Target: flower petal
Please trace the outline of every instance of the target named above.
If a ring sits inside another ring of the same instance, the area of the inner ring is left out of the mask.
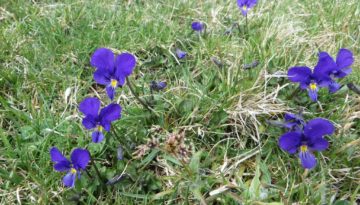
[[[135,56],[129,53],[122,53],[116,57],[115,66],[116,64],[116,74],[117,78],[122,79],[125,77],[130,76],[128,75],[132,74],[134,67],[135,69],[136,64],[136,60]],[[121,82],[118,83],[121,84]]]
[[[300,82],[300,89],[304,90],[307,89],[310,82],[310,80],[307,82]]]
[[[285,119],[285,121],[296,120],[297,118],[295,114],[289,113],[285,113],[284,117]]]
[[[326,150],[329,146],[329,142],[326,140],[322,138],[317,138],[313,140],[309,146],[312,149],[310,150],[321,151]]]
[[[186,57],[187,53],[177,48],[176,50],[176,54],[179,59],[182,59]]]
[[[102,127],[103,125],[104,130],[107,130],[105,131],[110,132],[111,126],[111,122],[109,121],[104,121],[102,122],[101,123]]]
[[[109,49],[105,48],[98,48],[93,54],[90,62],[92,66],[97,68],[100,69],[106,69],[110,71],[112,71],[114,68],[114,56],[113,52]]]
[[[340,88],[341,87],[340,84],[336,83],[338,82],[333,81],[329,84],[328,88],[330,93],[334,93],[338,91]]]
[[[104,134],[102,132],[96,131],[92,133],[92,141],[95,143],[100,143],[104,138]]]
[[[107,94],[111,101],[112,99],[113,101],[116,92],[115,91],[116,88],[114,88],[110,85],[108,85],[107,87],[106,85],[106,90]]]
[[[239,7],[244,7],[242,6],[246,5],[247,0],[237,0],[237,3]]]
[[[316,79],[320,80],[325,78],[329,78],[329,74],[333,71],[335,71],[337,70],[337,66],[335,62],[331,56],[326,52],[320,52],[319,55],[318,62],[314,69],[314,73],[313,75]]]
[[[237,0],[237,5],[241,8],[243,8],[245,5],[247,8],[251,8],[253,7],[257,4],[257,0]]]
[[[257,0],[248,0],[248,8],[252,8],[253,7],[257,4]]]
[[[248,10],[248,9],[241,8],[241,11],[243,16],[247,16]]]
[[[120,118],[121,117],[121,113],[122,109],[120,105],[115,103],[112,103],[102,109],[101,109],[99,117],[100,117],[100,123],[107,122],[111,122],[116,120]]]
[[[283,123],[283,127],[287,128],[288,129],[290,130],[288,131],[297,131],[301,129],[301,126],[299,125],[302,125],[297,122],[286,122],[288,123]]]
[[[50,151],[51,160],[52,162],[56,162],[57,163],[53,166],[56,171],[66,171],[70,169],[71,168],[71,164],[69,160],[64,156],[62,154],[56,147],[52,147]]]
[[[198,31],[198,32],[203,30],[204,28],[204,24],[201,22],[192,22],[191,26],[194,31]]]
[[[306,85],[310,83],[310,77],[312,73],[311,69],[307,67],[293,67],[288,70],[288,79],[293,82],[298,82],[306,84]]]
[[[166,88],[167,84],[166,82],[160,82],[152,81],[150,85],[150,89],[157,91],[164,90],[162,89]]]
[[[325,135],[331,135],[335,130],[335,129],[332,123],[329,121],[325,119],[320,118],[316,118],[311,120],[305,125],[304,130],[304,135],[309,139],[314,139],[322,137]]]
[[[316,166],[317,161],[314,155],[308,151],[304,151],[306,152],[301,152],[299,153],[299,157],[301,161],[302,166],[307,169],[311,169]]]
[[[89,130],[90,129],[95,128],[97,124],[96,120],[93,116],[89,115],[90,116],[86,116],[84,119],[83,117],[82,123],[85,128]]]
[[[350,50],[346,49],[340,49],[337,56],[336,63],[340,69],[346,68],[352,65],[354,61],[353,53]]]
[[[85,99],[80,103],[79,108],[79,109],[84,115],[88,116],[89,115],[95,117],[97,116],[99,111],[100,105],[100,100],[98,98],[94,97],[90,97]]]
[[[284,117],[285,119],[285,121],[296,121],[300,122],[303,121],[303,118],[301,114],[285,113]]]
[[[333,80],[329,77],[325,77],[327,78],[324,78],[319,81],[318,81],[317,85],[319,86],[317,87],[328,87],[331,83]]]
[[[55,170],[60,172],[67,171],[71,169],[71,163],[67,160],[65,161],[61,161],[57,163],[53,166]]]
[[[70,172],[68,172],[63,178],[63,182],[66,187],[74,187],[75,184],[76,174],[74,174]]]
[[[85,169],[90,160],[90,154],[87,149],[76,148],[71,154],[71,160],[75,169],[77,170],[81,169]]]
[[[347,68],[340,70],[334,74],[335,76],[335,77],[339,78],[343,78],[350,74],[352,72],[352,68]]]
[[[315,102],[317,101],[318,95],[317,96],[318,89],[312,90],[313,89],[308,89],[308,94],[311,100]]]
[[[58,148],[54,147],[53,146],[50,150],[51,161],[53,162],[57,162],[68,161],[68,159],[63,155],[62,154],[59,150]]]
[[[94,79],[98,84],[102,85],[106,85],[110,84],[111,80],[111,74],[108,70],[104,69],[97,69],[94,73],[93,75]]]
[[[301,133],[297,132],[289,132],[284,134],[279,138],[279,142],[278,143],[281,148],[282,149],[290,153],[291,154],[295,153],[297,149],[300,145],[301,141]]]

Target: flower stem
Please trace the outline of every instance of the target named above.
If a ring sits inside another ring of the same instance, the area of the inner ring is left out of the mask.
[[[94,161],[93,157],[91,161],[97,175],[99,179],[103,185],[105,184],[104,181],[104,179],[101,175],[97,166],[96,167],[95,159]]]
[[[88,176],[92,181],[93,177],[88,170],[85,169],[85,171]]]
[[[113,132],[113,136],[115,136],[115,137],[119,143],[122,143],[122,141],[119,135],[118,134],[116,129],[115,126],[112,126],[111,128]]]
[[[297,96],[297,95],[300,91],[301,90],[298,86],[287,98],[288,100],[292,98]]]
[[[246,37],[249,33],[248,24],[248,17],[246,13],[245,17],[246,25]]]
[[[126,78],[127,84],[131,92],[135,97],[139,103],[145,107],[145,108],[151,112],[152,112],[156,115],[157,115],[155,111],[144,101],[141,99],[140,98],[135,91],[131,83],[131,82],[128,77]]]

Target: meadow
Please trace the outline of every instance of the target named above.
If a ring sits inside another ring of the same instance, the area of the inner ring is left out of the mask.
[[[261,0],[243,16],[235,0],[178,0],[103,0],[52,0],[0,0],[0,204],[240,204],[269,205],[326,204],[343,205],[360,203],[360,19],[360,0]],[[289,154],[279,147],[279,138],[287,131],[281,126],[285,113],[300,113],[306,121],[316,118],[328,119],[335,128],[333,134],[325,136],[330,146],[321,152],[314,152],[318,162],[314,168],[304,170],[296,154]],[[287,73],[290,67],[302,66],[315,67],[320,50],[335,56],[342,47],[353,52],[352,73],[340,80],[341,88],[334,94],[323,88],[319,90],[317,102],[310,101],[307,91],[299,89],[298,83],[289,81]],[[97,48],[109,48],[116,54],[128,52],[136,56],[136,66],[112,101],[108,98],[104,87],[94,81],[93,74],[96,69],[90,62]],[[103,142],[93,143],[91,133],[81,124],[84,116],[79,110],[79,105],[86,97],[96,97],[102,100],[102,108],[112,102],[120,104],[122,108],[120,119],[112,123],[110,132],[106,132]],[[91,155],[91,160],[72,189],[63,185],[62,180],[65,173],[55,172],[49,151],[55,145],[67,158],[75,148],[86,148]],[[195,21],[204,22],[206,29],[201,32],[193,31],[191,25]],[[166,82],[166,88],[154,89],[154,82]],[[186,52],[185,58],[179,58],[176,48]]]

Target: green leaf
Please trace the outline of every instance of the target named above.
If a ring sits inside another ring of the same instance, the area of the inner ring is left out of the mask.
[[[148,155],[147,156],[144,160],[143,159],[139,165],[139,167],[143,167],[150,163],[157,155],[158,154],[160,150],[158,149],[153,149],[151,153]]]
[[[194,188],[196,189],[192,189],[194,190],[192,191],[194,195],[194,197],[200,201],[200,204],[205,205],[206,203],[206,202],[202,194],[201,193],[200,189],[198,188]]]
[[[257,163],[255,175],[250,185],[249,191],[251,199],[258,199],[260,195],[260,158],[258,154],[256,161],[257,161]]]
[[[124,192],[119,192],[120,194],[128,197],[135,198],[143,199],[147,199],[147,195],[136,194]]]
[[[179,105],[179,111],[182,113],[187,113],[192,111],[194,107],[194,102],[190,100],[183,100]]]
[[[340,200],[336,201],[333,205],[350,205],[351,203],[349,201],[345,200]]]
[[[177,165],[182,166],[182,163],[177,159],[172,156],[168,155],[163,155],[163,158],[166,159],[166,160],[171,162]]]
[[[211,125],[215,125],[216,126],[225,122],[226,121],[228,116],[226,112],[222,109],[218,111],[213,114],[211,119],[210,122]]]
[[[201,150],[197,152],[192,156],[189,166],[190,168],[193,173],[198,173],[199,171],[200,160],[202,152]]]
[[[265,163],[261,163],[260,168],[262,174],[261,181],[262,181],[268,184],[271,184],[271,175],[269,171],[268,167]]]
[[[161,199],[165,196],[174,192],[174,190],[172,189],[167,190],[162,192],[160,192],[156,194],[152,197],[152,200],[156,200]]]
[[[24,126],[20,128],[21,136],[24,139],[31,139],[34,135],[35,137],[36,133],[32,126]]]

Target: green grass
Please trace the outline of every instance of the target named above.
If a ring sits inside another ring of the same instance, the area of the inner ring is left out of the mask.
[[[359,147],[360,109],[359,96],[345,87],[332,96],[324,90],[320,92],[320,105],[310,102],[305,91],[291,95],[298,85],[288,83],[286,78],[270,77],[276,71],[284,71],[295,65],[315,66],[318,48],[335,55],[340,47],[353,50],[356,59],[352,74],[342,81],[360,84],[359,60],[360,48],[360,2],[356,0],[341,1],[329,0],[295,0],[261,1],[249,14],[248,35],[244,37],[245,21],[234,1],[209,0],[205,1],[174,1],[170,0],[84,1],[79,0],[51,1],[0,0],[0,180],[0,204],[67,204],[71,203],[88,204],[197,204],[201,202],[209,204],[345,204],[337,201],[344,200],[353,205],[360,196],[360,152]],[[142,99],[150,99],[149,81],[162,79],[168,83],[166,91],[154,93],[154,108],[158,116],[146,111],[125,86],[116,100],[123,106],[122,119],[113,124],[114,130],[106,135],[106,143],[92,144],[90,134],[81,125],[81,116],[77,108],[79,102],[87,96],[100,96],[104,105],[109,103],[103,88],[95,84],[92,78],[93,69],[89,63],[91,53],[98,47],[109,47],[119,52],[128,51],[137,55],[138,65],[131,79]],[[327,151],[317,154],[318,166],[306,173],[295,156],[291,156],[278,148],[277,139],[285,130],[266,124],[268,119],[281,119],[284,112],[295,111],[305,108],[306,119],[321,117],[330,119],[337,126],[336,134],[327,137],[331,145]],[[104,177],[109,179],[124,172],[130,176],[112,186],[103,186],[97,178],[93,167],[88,167],[93,179],[84,174],[73,189],[64,188],[61,183],[62,173],[54,172],[48,150],[55,145],[68,155],[76,147],[87,147]],[[189,152],[184,158],[174,156],[165,145],[170,134],[185,137],[184,145]],[[190,30],[192,20],[200,20],[207,23],[207,33],[200,38]],[[159,142],[142,156],[137,158],[133,154],[139,145],[149,145],[152,138]],[[177,61],[171,52],[177,46],[190,54],[185,60]],[[243,70],[242,66],[255,60],[260,62],[258,67],[250,71]],[[222,35],[235,22],[239,23],[241,34],[236,28],[231,36]],[[116,149],[120,144],[124,149],[124,161],[116,160]],[[212,62],[213,56],[225,64],[221,69]],[[213,191],[225,186],[230,189],[211,196]]]

